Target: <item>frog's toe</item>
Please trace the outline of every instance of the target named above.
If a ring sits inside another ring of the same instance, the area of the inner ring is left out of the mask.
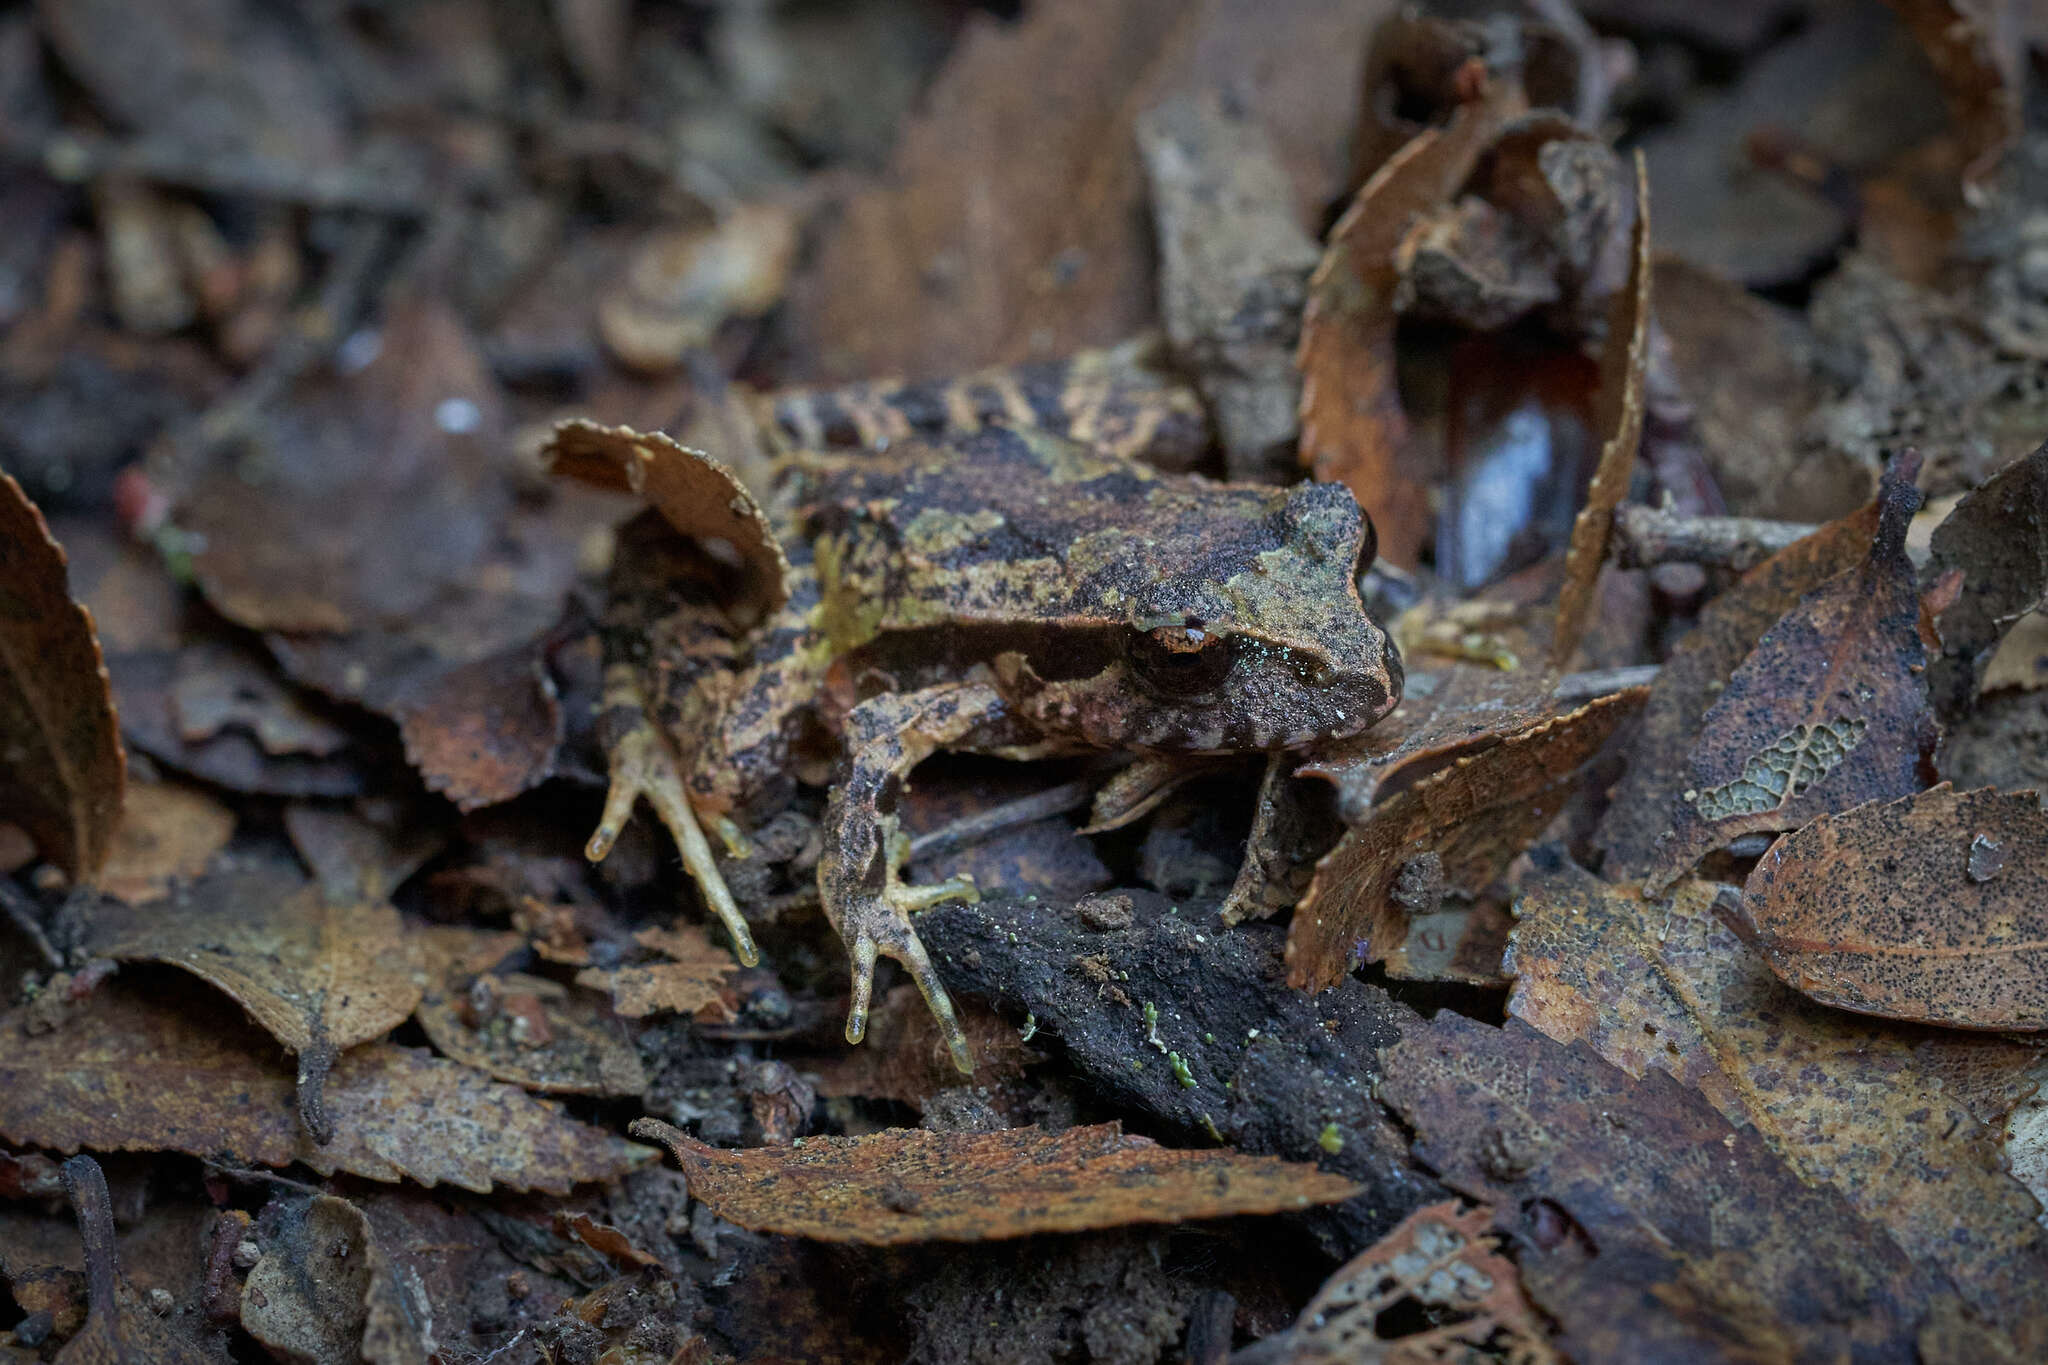
[[[865,928],[858,929],[849,940],[852,974],[852,998],[845,1034],[849,1043],[859,1044],[865,1035],[871,1000],[874,967],[878,956],[887,956],[902,964],[918,987],[940,1031],[956,1069],[963,1075],[973,1075],[974,1059],[963,1028],[946,989],[916,933],[887,902],[876,901],[874,918],[885,921],[872,932]]]

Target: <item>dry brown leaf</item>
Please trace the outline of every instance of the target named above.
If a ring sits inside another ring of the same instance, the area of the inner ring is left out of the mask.
[[[735,203],[710,226],[658,228],[636,245],[623,279],[597,302],[597,330],[614,355],[630,369],[657,375],[680,366],[690,350],[706,346],[729,317],[760,317],[782,297],[798,243],[799,218],[793,205],[778,203]]]
[[[587,996],[549,980],[513,974],[491,976],[490,970],[526,943],[521,934],[445,925],[416,928],[429,984],[414,1013],[430,1041],[443,1054],[502,1080],[545,1094],[638,1095],[646,1088],[647,1078],[637,1052],[616,1018]]]
[[[738,1226],[822,1240],[884,1245],[937,1241],[975,1241],[1306,1208],[1346,1200],[1362,1188],[1310,1165],[1225,1151],[1175,1151],[1106,1123],[1053,1134],[1033,1128],[969,1133],[896,1128],[856,1138],[810,1138],[788,1148],[725,1150],[710,1147],[657,1120],[643,1118],[632,1124],[633,1135],[664,1144],[682,1166],[693,1197]]]
[[[306,804],[289,804],[284,811],[284,824],[292,845],[331,902],[384,900],[446,845],[447,833],[418,807],[405,801],[362,801],[353,810]]]
[[[242,1289],[240,1321],[247,1331],[280,1359],[316,1365],[400,1365],[426,1359],[430,1352],[416,1324],[431,1320],[431,1304],[415,1303],[382,1250],[363,1211],[345,1199],[323,1194],[280,1200],[264,1218],[260,1258],[250,1270]]]
[[[1648,869],[1657,839],[1672,826],[1671,807],[1686,784],[1685,761],[1705,714],[1729,678],[1768,629],[1810,592],[1867,557],[1878,520],[1875,502],[1814,532],[1765,561],[1705,607],[1696,626],[1681,639],[1652,685],[1625,776],[1616,788],[1597,834],[1610,873],[1637,877]]]
[[[936,1092],[962,1084],[945,1041],[913,985],[892,988],[873,1010],[873,1045],[840,1050],[819,1067],[818,1092],[823,1095],[895,1100],[921,1109]],[[976,1063],[975,1085],[993,1085],[1020,1074],[1040,1056],[1021,1040],[1019,1030],[986,1006],[970,999],[955,1002]]]
[[[672,961],[605,969],[592,967],[577,973],[576,984],[611,994],[615,1012],[634,1019],[660,1013],[697,1014],[701,1012],[724,1014],[723,993],[727,978],[740,967],[727,949],[711,940],[701,927],[685,924],[669,929],[652,927],[639,931],[634,938],[643,946],[667,955]]]
[[[2005,634],[2023,617],[2048,603],[2048,444],[2008,466],[1961,500],[1934,531],[1923,582],[1931,584],[1948,569],[1963,571],[1962,595],[1937,619],[1943,649],[1929,668],[1929,691],[1945,719],[1971,710],[1987,667]]]
[[[1342,1365],[1367,1359],[1398,1365],[1499,1359],[1510,1365],[1548,1365],[1558,1359],[1548,1344],[1548,1332],[1523,1295],[1514,1263],[1500,1253],[1494,1211],[1483,1204],[1465,1209],[1456,1199],[1415,1210],[1375,1244],[1337,1269],[1302,1311],[1294,1327],[1246,1353],[1246,1363],[1284,1359],[1288,1365]]]
[[[1884,1227],[1908,1254],[1945,1272],[1986,1318],[2006,1324],[2020,1341],[2041,1340],[2039,1286],[2048,1274],[2048,1251],[2034,1201],[2001,1167],[1998,1112],[2009,1100],[1978,1105],[1971,1092],[2025,1086],[2037,1050],[2014,1042],[1899,1025],[1831,1010],[1793,992],[1714,914],[1715,885],[1681,881],[1663,902],[1646,900],[1636,888],[1608,884],[1541,850],[1542,874],[1525,890],[1509,952],[1516,981],[1508,1011],[1563,1043],[1584,1042],[1631,1076],[1661,1069],[1697,1090],[1732,1123],[1751,1126],[1802,1178],[1835,1187],[1862,1216]]]
[[[642,433],[623,426],[608,427],[577,418],[559,423],[542,455],[556,473],[603,487],[639,494],[682,535],[726,542],[738,553],[745,578],[742,598],[763,616],[781,606],[788,598],[788,565],[770,522],[740,478],[724,464],[661,433]]]
[[[565,1193],[575,1183],[615,1179],[654,1154],[567,1116],[552,1104],[422,1051],[378,1042],[344,1053],[329,1076],[324,1099],[337,1135],[324,1147],[312,1141],[295,1115],[293,1074],[272,1045],[214,997],[171,976],[140,989],[113,983],[96,992],[87,1007],[54,1031],[27,1034],[22,1008],[0,1018],[0,1137],[56,1151],[176,1151],[211,1159],[277,1167],[301,1163],[326,1176],[340,1171],[376,1181],[453,1185],[481,1193],[497,1186]]]
[[[2014,622],[1985,667],[1979,693],[1988,693],[2006,689],[2037,690],[2048,687],[2048,611],[2035,611]]]
[[[1911,451],[1895,459],[1881,486],[1879,525],[1865,561],[1812,591],[1763,635],[1704,716],[1686,762],[1686,786],[1672,806],[1672,830],[1656,845],[1645,885],[1653,894],[1689,870],[1706,853],[1745,833],[1789,830],[1820,814],[1922,788],[1938,733],[1922,676],[1927,653],[1920,631],[1921,603],[1903,541],[1920,497],[1913,485],[1919,459]]]
[[[1815,1000],[1860,1013],[1961,1028],[2016,1030],[2048,1029],[2048,818],[2036,793],[1958,792],[1946,783],[1924,793],[1821,817],[1773,843],[1745,883],[1737,922],[1783,981]]]
[[[1602,451],[1571,533],[1565,568],[1565,583],[1560,590],[1551,651],[1552,668],[1562,669],[1578,646],[1595,600],[1595,584],[1607,557],[1614,512],[1628,493],[1643,429],[1652,286],[1649,251],[1650,233],[1647,168],[1640,150],[1635,155],[1635,221],[1631,231],[1629,276],[1610,304],[1600,364],[1598,408],[1594,430],[1602,435]]]
[[[557,1214],[557,1224],[572,1237],[629,1271],[662,1264],[659,1258],[643,1251],[620,1229],[597,1221],[584,1212],[562,1212]]]
[[[1414,1130],[1416,1156],[1454,1190],[1495,1207],[1500,1230],[1516,1241],[1521,1284],[1535,1306],[1558,1325],[1557,1351],[1587,1365],[1658,1360],[1915,1360],[1915,1332],[1930,1303],[1954,1294],[1939,1277],[1922,1271],[1831,1188],[1809,1186],[1783,1164],[1753,1130],[1730,1126],[1703,1098],[1663,1074],[1633,1080],[1583,1046],[1563,1047],[1516,1020],[1499,1029],[1444,1009],[1383,1051],[1380,1095]]]
[[[332,903],[284,857],[228,857],[222,857],[211,874],[179,891],[169,903],[138,911],[107,904],[96,910],[88,937],[95,955],[123,961],[156,961],[180,967],[234,998],[254,1020],[299,1057],[300,1101],[310,1131],[323,1140],[333,1132],[322,1112],[320,1093],[324,1076],[341,1050],[380,1037],[406,1020],[420,1000],[424,982],[418,950],[389,902],[346,900]]]
[[[480,354],[448,305],[421,294],[406,296],[385,319],[377,355],[359,373],[313,381],[239,447],[193,483],[177,515],[178,525],[204,539],[192,568],[209,602],[234,622],[259,630],[337,631],[373,626],[417,612],[488,554],[511,502],[500,457],[501,400]]]
[[[1891,5],[1916,38],[1941,82],[1953,125],[1962,145],[1966,185],[1980,184],[1991,176],[2000,155],[2022,132],[2021,97],[2026,85],[2028,42],[2017,34],[2021,26],[2002,12],[2010,8],[2000,0],[1891,0]]]
[[[1395,250],[1416,214],[1442,206],[1467,178],[1503,122],[1518,111],[1519,91],[1502,81],[1479,102],[1462,107],[1446,128],[1424,130],[1377,170],[1330,233],[1326,252],[1311,279],[1297,360],[1302,373],[1300,462],[1317,478],[1345,482],[1374,521],[1380,557],[1404,569],[1416,568],[1432,522],[1428,491],[1442,471],[1422,464],[1408,441],[1408,421],[1400,405],[1395,368]]]
[[[1336,985],[1363,962],[1393,960],[1405,947],[1409,913],[1396,894],[1405,867],[1428,854],[1438,857],[1438,885],[1475,895],[1500,875],[1556,815],[1570,781],[1643,701],[1647,690],[1636,688],[1604,697],[1564,716],[1533,724],[1481,753],[1461,759],[1374,807],[1317,866],[1312,885],[1295,912],[1285,951],[1290,985],[1317,991]]]
[[[139,905],[163,898],[175,882],[197,878],[205,872],[214,855],[227,843],[235,828],[234,814],[197,787],[163,782],[130,783],[123,802],[122,819],[98,882],[103,892],[130,905]]]
[[[0,472],[0,808],[35,839],[42,856],[76,881],[91,879],[104,861],[119,824],[126,768],[107,672],[89,611],[70,599],[64,551],[51,536],[42,515],[10,475]]]
[[[550,777],[565,733],[565,719],[553,679],[536,650],[523,647],[456,667],[418,698],[408,698],[394,705],[407,758],[419,771],[428,788],[446,796],[465,812],[512,799]]]

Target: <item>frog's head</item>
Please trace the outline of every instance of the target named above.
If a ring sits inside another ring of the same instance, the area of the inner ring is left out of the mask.
[[[1076,651],[1072,667],[1022,654],[1002,655],[995,668],[1011,702],[1045,731],[1097,747],[1193,754],[1220,754],[1291,749],[1358,734],[1383,717],[1399,701],[1403,670],[1391,637],[1366,611],[1357,588],[1357,572],[1373,555],[1374,532],[1347,488],[1326,482],[1282,490],[1211,487],[1189,495],[1197,504],[1228,497],[1260,515],[1217,518],[1213,508],[1190,507],[1186,534],[1155,536],[1104,575],[1114,583],[1102,596],[1121,608],[1121,620],[1103,627],[1115,646]],[[1218,524],[1237,528],[1219,539]]]

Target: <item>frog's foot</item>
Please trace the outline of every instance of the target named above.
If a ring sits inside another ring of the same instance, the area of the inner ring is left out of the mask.
[[[954,1007],[909,919],[914,912],[947,900],[975,900],[979,895],[972,878],[963,876],[927,886],[889,885],[880,896],[863,896],[839,910],[838,919],[850,953],[852,969],[852,999],[845,1031],[848,1043],[859,1044],[865,1036],[877,956],[891,957],[907,970],[923,996],[958,1071],[970,1076],[975,1068],[972,1053]]]
[[[760,958],[748,925],[724,881],[686,793],[684,781],[672,748],[636,708],[634,719],[610,742],[610,784],[599,825],[586,844],[585,856],[595,863],[607,856],[641,796],[645,796],[674,839],[687,871],[730,935],[736,957],[746,966],[758,965]]]
[[[937,902],[973,894],[972,881],[961,878],[930,886],[903,886],[895,870],[906,848],[898,825],[898,808],[909,774],[925,757],[942,748],[1010,749],[1037,737],[1021,730],[992,686],[964,681],[905,694],[883,694],[860,704],[846,717],[846,753],[835,776],[822,827],[823,845],[818,867],[822,907],[847,945],[852,959],[853,998],[846,1030],[848,1041],[859,1043],[866,1029],[876,957],[889,956],[902,964],[916,981],[962,1074],[972,1074],[972,1055],[952,1004],[911,924],[910,915]]]

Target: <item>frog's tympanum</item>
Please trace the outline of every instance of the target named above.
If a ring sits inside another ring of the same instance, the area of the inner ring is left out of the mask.
[[[1264,488],[1172,475],[1035,430],[992,427],[971,435],[847,456],[799,451],[784,460],[765,516],[736,482],[657,502],[678,530],[731,542],[764,541],[767,588],[718,602],[705,586],[732,571],[704,547],[643,518],[623,534],[606,628],[605,738],[611,755],[612,789],[589,853],[601,858],[643,794],[675,835],[687,866],[748,964],[758,959],[747,924],[724,885],[702,829],[743,850],[749,824],[788,800],[797,742],[823,733],[837,750],[821,832],[818,893],[853,962],[849,1041],[863,1037],[877,955],[902,962],[920,987],[963,1072],[973,1065],[953,1008],[912,926],[916,910],[973,891],[971,882],[903,885],[898,810],[911,769],[939,749],[1026,758],[1108,749],[1157,762],[1284,751],[1366,730],[1399,699],[1401,665],[1386,632],[1365,613],[1355,581],[1374,537],[1350,492],[1337,483]],[[695,462],[684,482],[731,477],[715,463],[662,438],[568,422],[555,435],[557,464],[588,467],[609,457],[637,489],[657,462]]]

